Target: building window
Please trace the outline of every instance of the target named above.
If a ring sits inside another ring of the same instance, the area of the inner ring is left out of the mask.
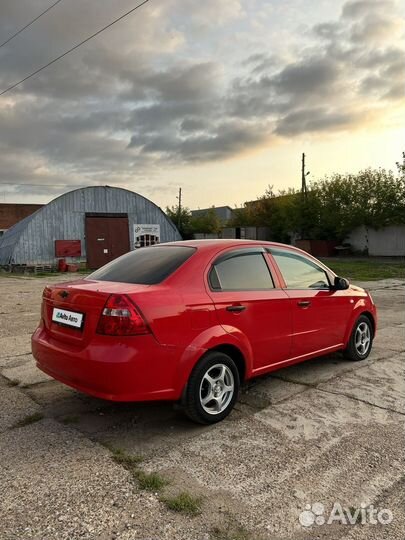
[[[136,247],[138,248],[151,246],[159,243],[159,237],[152,235],[147,234],[137,237]]]

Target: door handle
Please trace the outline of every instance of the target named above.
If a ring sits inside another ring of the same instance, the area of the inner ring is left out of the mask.
[[[308,301],[298,301],[297,304],[299,307],[309,307],[311,305],[311,301],[307,300]]]
[[[230,312],[236,312],[236,313],[244,311],[246,308],[246,306],[240,305],[232,305],[226,307],[226,310]]]

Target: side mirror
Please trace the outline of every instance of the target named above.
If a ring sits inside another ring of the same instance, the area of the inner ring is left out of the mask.
[[[344,290],[348,289],[350,285],[348,280],[344,278],[337,276],[336,276],[334,280],[334,289],[337,290]]]

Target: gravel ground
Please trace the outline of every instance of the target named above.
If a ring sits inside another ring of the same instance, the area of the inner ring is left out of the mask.
[[[88,397],[58,383],[37,370],[30,353],[30,336],[38,321],[41,292],[46,282],[55,282],[61,278],[20,278],[0,277],[1,308],[0,351],[0,484],[2,488],[0,503],[0,538],[6,540],[63,540],[95,539],[106,540],[298,540],[302,539],[403,540],[405,536],[404,501],[404,453],[403,449],[405,402],[404,362],[405,358],[405,314],[404,281],[388,280],[359,284],[371,290],[380,312],[379,330],[372,354],[366,361],[351,364],[337,354],[284,369],[245,385],[236,408],[227,420],[215,426],[202,427],[191,424],[171,404],[114,404]],[[393,517],[391,524],[317,524],[307,527],[301,525],[302,512],[315,503],[322,503],[325,512],[319,517],[327,520],[335,502],[353,511],[364,505],[391,510]],[[178,495],[181,491],[201,500],[201,510],[195,517],[170,510],[161,499]],[[169,482],[161,491],[141,489],[139,471],[157,473]],[[112,449],[120,449],[121,455],[142,456],[135,475],[113,459]]]

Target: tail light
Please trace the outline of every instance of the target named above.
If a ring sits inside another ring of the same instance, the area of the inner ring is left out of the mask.
[[[51,298],[51,296],[52,292],[50,287],[48,286],[46,286],[43,291],[43,299],[47,299]]]
[[[46,300],[51,298],[51,296],[52,292],[50,287],[46,286],[43,291],[41,307],[41,317],[39,325],[46,326],[45,322],[46,318]]]
[[[97,334],[121,336],[148,334],[150,331],[142,316],[129,298],[123,295],[112,294],[108,299],[103,309],[97,328]]]

